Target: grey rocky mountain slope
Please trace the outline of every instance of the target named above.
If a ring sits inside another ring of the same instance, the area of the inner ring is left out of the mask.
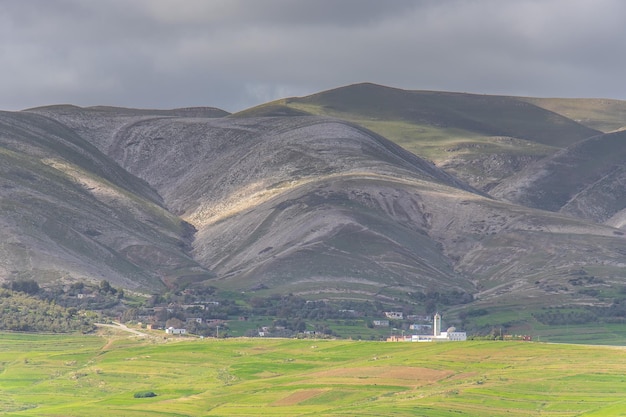
[[[626,179],[626,132],[622,131],[592,137],[560,151],[531,165],[501,183],[491,191],[491,195],[514,203],[546,210],[562,212],[569,215],[619,227],[624,225],[622,213],[626,207],[626,190],[623,184]]]
[[[117,132],[109,150],[110,154],[132,173],[150,182],[163,197],[168,207],[198,229],[194,245],[194,257],[223,277],[230,277],[235,286],[271,286],[278,291],[277,280],[286,288],[293,280],[321,282],[331,280],[361,281],[378,289],[387,274],[390,286],[407,285],[414,279],[406,276],[405,268],[429,269],[428,278],[440,277],[453,286],[456,274],[435,243],[415,230],[399,227],[392,218],[384,220],[392,230],[371,231],[368,222],[381,222],[374,208],[360,207],[347,208],[352,203],[346,190],[355,195],[363,194],[359,189],[371,182],[417,181],[426,184],[446,184],[473,192],[468,186],[379,136],[343,121],[314,117],[204,120],[196,119],[152,119],[131,124]],[[366,245],[381,246],[376,256],[384,257],[387,250],[402,260],[397,267],[390,261],[373,259],[353,248],[340,257],[323,253],[335,249],[326,240],[339,239],[345,234],[359,237]],[[420,212],[399,206],[405,217],[420,217]],[[318,255],[320,272],[307,267]],[[380,200],[391,200],[394,196],[386,185],[388,195]],[[405,234],[401,242],[396,241],[396,233]],[[432,267],[433,255],[437,265]],[[387,201],[390,206],[398,203]]]
[[[168,277],[187,269],[195,274],[207,272],[182,250],[188,245],[192,228],[163,208],[160,197],[146,182],[130,174],[88,142],[63,125],[52,120],[35,114],[2,112],[0,118],[1,166],[0,164],[2,215],[2,237],[0,246],[2,253],[1,275],[5,279],[35,278],[43,282],[52,281],[96,280],[107,279],[116,284],[128,288],[154,291],[163,289]],[[142,256],[151,256],[153,266],[146,269]]]
[[[557,290],[568,280],[572,269],[603,263],[607,282],[619,281],[614,272],[619,270],[624,240],[613,229],[563,216],[496,201],[376,134],[339,119],[297,115],[287,117],[189,118],[141,117],[129,119],[98,140],[99,146],[129,172],[150,184],[163,200],[166,208],[196,228],[191,253],[196,261],[217,275],[205,282],[231,289],[300,294],[312,297],[327,297],[400,299],[410,293],[435,288],[469,292],[484,301],[507,297],[542,300],[542,295],[555,300],[572,296]],[[206,280],[206,276],[197,275],[195,281]],[[593,249],[602,244],[602,252]]]
[[[35,136],[3,126],[6,159],[3,219],[8,238],[22,246],[5,245],[4,278],[13,279],[21,275],[40,276],[44,270],[51,279],[109,279],[118,285],[149,291],[195,283],[264,294],[289,292],[315,298],[409,300],[412,293],[433,289],[471,293],[477,298],[476,303],[537,303],[595,303],[594,297],[567,290],[572,271],[590,270],[608,286],[622,286],[622,258],[626,243],[619,229],[595,223],[592,218],[576,219],[565,212],[555,213],[492,198],[379,135],[350,122],[275,108],[269,117],[225,117],[217,110],[176,113],[103,108],[82,109],[70,106],[55,106],[4,115],[38,131]],[[523,112],[523,120],[509,124],[518,128],[538,111]],[[559,119],[568,129],[583,130]],[[20,197],[20,207],[9,206]],[[70,140],[74,152],[65,152]],[[82,247],[98,248],[86,253]],[[514,115],[511,104],[507,118]],[[484,108],[479,117],[488,117]]]

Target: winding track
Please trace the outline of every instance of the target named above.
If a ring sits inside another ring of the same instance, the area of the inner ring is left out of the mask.
[[[112,322],[113,324],[96,323],[95,325],[99,327],[106,327],[118,329],[134,334],[138,336],[146,337],[150,335],[140,332],[134,329],[129,328],[125,325],[117,322]]]

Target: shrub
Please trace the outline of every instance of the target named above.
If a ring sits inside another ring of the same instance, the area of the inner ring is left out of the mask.
[[[158,396],[153,392],[151,391],[147,391],[145,392],[139,392],[134,394],[134,398],[145,398],[154,397]]]

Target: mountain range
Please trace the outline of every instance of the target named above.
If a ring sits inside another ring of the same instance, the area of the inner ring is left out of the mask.
[[[147,294],[194,286],[213,286],[223,290],[265,295],[290,293],[309,299],[373,300],[392,305],[417,302],[416,295],[436,292],[472,296],[457,309],[488,308],[506,310],[571,305],[604,305],[624,288],[626,260],[626,130],[626,102],[600,99],[551,99],[403,90],[365,83],[347,86],[304,97],[282,99],[233,114],[212,107],[169,110],[145,110],[105,107],[47,106],[16,112],[0,112],[0,278],[4,280],[35,279],[42,285],[106,279],[116,286]]]

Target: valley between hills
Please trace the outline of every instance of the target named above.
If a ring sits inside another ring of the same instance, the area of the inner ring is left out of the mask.
[[[6,283],[34,279],[42,288],[106,281],[130,294],[160,294],[209,289],[243,299],[292,295],[311,302],[378,303],[384,309],[422,315],[443,310],[451,322],[480,329],[504,325],[522,331],[543,316],[543,325],[556,324],[622,323],[626,318],[626,131],[626,102],[609,100],[528,98],[401,90],[370,84],[356,84],[304,97],[283,99],[233,114],[214,108],[144,110],[104,107],[47,106],[16,112],[0,112],[0,277]],[[437,294],[436,303],[425,295]]]

